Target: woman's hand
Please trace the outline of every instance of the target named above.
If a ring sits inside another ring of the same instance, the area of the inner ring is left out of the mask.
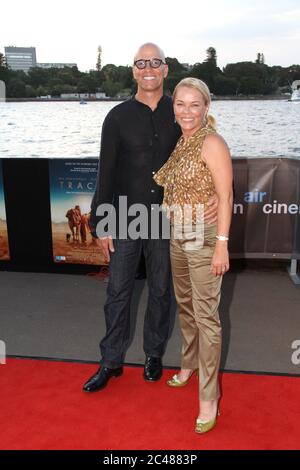
[[[229,269],[229,256],[227,242],[225,241],[217,241],[212,259],[211,268],[212,273],[216,276],[220,276],[225,274]]]

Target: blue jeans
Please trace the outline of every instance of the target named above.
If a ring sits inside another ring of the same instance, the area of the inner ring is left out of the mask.
[[[109,269],[109,280],[107,290],[107,299],[104,307],[106,326],[106,334],[99,344],[102,357],[101,363],[104,367],[115,368],[120,366],[123,362],[128,348],[131,328],[130,321],[130,306],[134,286],[136,271],[139,263],[142,250],[144,251],[149,292],[148,302],[144,322],[144,348],[145,354],[156,357],[162,357],[165,351],[171,328],[174,322],[174,311],[171,307],[171,278],[169,248],[169,240],[165,239],[153,240],[132,240],[128,239],[124,240],[116,239],[114,242],[115,252],[111,254],[111,259]]]

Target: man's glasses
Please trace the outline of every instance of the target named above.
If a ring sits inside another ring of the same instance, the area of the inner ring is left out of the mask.
[[[162,60],[157,58],[152,58],[154,59],[140,59],[135,61],[134,64],[138,69],[145,69],[147,64],[148,61],[150,66],[152,68],[159,68],[161,65],[166,63]]]

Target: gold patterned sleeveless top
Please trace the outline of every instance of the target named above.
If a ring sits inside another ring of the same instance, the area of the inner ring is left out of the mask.
[[[203,213],[206,204],[211,196],[216,193],[211,173],[201,156],[202,148],[205,137],[209,134],[217,132],[211,126],[207,126],[200,129],[184,143],[183,135],[179,139],[175,148],[170,157],[160,170],[153,176],[157,184],[164,187],[164,194],[163,207],[166,211],[168,216],[176,223],[190,223],[195,224],[202,221]]]

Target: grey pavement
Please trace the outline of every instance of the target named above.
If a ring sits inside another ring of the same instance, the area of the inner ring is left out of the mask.
[[[39,357],[89,361],[99,361],[99,341],[105,330],[103,308],[107,283],[86,275],[8,272],[1,271],[0,276],[1,301],[0,306],[0,340],[5,341],[8,355]],[[300,286],[294,286],[283,267],[279,266],[265,268],[258,263],[252,268],[235,267],[224,277],[220,312],[223,328],[222,370],[300,374],[300,365],[292,363],[292,342],[300,339]],[[144,354],[142,346],[143,328],[143,319],[147,298],[147,287],[145,279],[136,281],[132,305],[132,315],[135,326],[132,330],[132,342],[126,357],[126,363],[143,364]],[[180,336],[177,319],[164,358],[164,366],[180,366]]]

